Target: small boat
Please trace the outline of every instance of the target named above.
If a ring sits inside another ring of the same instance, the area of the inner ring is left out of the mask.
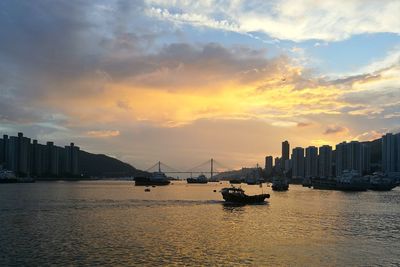
[[[302,184],[303,187],[310,187],[308,188],[312,187],[312,179],[308,177],[307,177],[303,179]]]
[[[369,184],[370,182],[368,189],[375,191],[389,191],[396,187],[398,185],[394,179],[384,175],[381,173],[377,173],[377,172],[372,175],[373,176],[368,176],[369,180]]]
[[[231,187],[229,188],[223,188],[221,191],[222,196],[225,201],[230,203],[247,204],[252,204],[261,203],[265,202],[265,199],[270,197],[270,195],[268,194],[264,194],[254,195],[250,196],[245,194],[244,190],[240,188]]]
[[[135,184],[137,186],[151,186],[156,185],[160,186],[164,185],[168,185],[171,183],[170,182],[167,177],[163,172],[159,171],[160,172],[154,172],[150,177],[144,176],[138,176],[134,178]]]
[[[13,171],[2,169],[4,170],[0,170],[0,183],[34,183],[35,181],[36,180],[30,177],[17,177]]]
[[[242,179],[233,179],[228,181],[230,182],[228,183],[233,184],[240,184],[244,182],[244,180]]]
[[[289,185],[287,179],[283,177],[274,177],[272,183],[272,190],[277,191],[287,191],[289,189]]]
[[[187,178],[187,183],[205,184],[208,183],[208,180],[206,176],[204,175],[200,175],[196,178]]]

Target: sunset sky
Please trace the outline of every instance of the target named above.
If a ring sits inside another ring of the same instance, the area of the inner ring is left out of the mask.
[[[281,141],[289,140],[291,147],[328,144],[333,145],[344,140],[371,140],[386,132],[400,131],[400,1],[338,0],[314,1],[262,1],[189,1],[19,1],[0,1],[0,133],[15,135],[19,130],[41,142],[52,141],[61,146],[72,141],[86,151],[110,155],[145,170],[159,160],[183,170],[213,157],[229,167],[254,166],[257,162],[263,164],[265,155],[280,155]]]

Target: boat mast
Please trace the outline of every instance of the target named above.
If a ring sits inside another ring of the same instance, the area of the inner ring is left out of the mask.
[[[158,172],[161,172],[161,162],[159,160],[158,165]]]

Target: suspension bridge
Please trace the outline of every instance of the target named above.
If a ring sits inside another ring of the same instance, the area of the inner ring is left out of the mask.
[[[192,177],[193,174],[210,174],[210,179],[212,179],[214,175],[219,173],[233,170],[233,168],[230,168],[212,158],[211,159],[204,162],[188,169],[186,170],[179,170],[164,163],[160,161],[159,161],[146,170],[148,172],[154,172],[156,171],[170,174],[174,175],[175,174],[188,174]]]

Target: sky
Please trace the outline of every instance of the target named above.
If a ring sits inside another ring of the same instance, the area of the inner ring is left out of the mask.
[[[145,170],[159,160],[181,170],[186,170],[212,157],[232,169],[264,163],[265,155],[279,156],[282,140],[289,140],[291,146],[334,145],[342,141],[378,139],[383,133],[400,131],[400,18],[400,1],[343,0],[296,0],[246,1],[242,0],[166,1],[151,0],[135,1],[51,1],[47,0],[27,1],[0,1],[0,133],[14,135],[19,131],[40,142],[53,141],[60,146],[74,141],[82,150],[110,155]]]

